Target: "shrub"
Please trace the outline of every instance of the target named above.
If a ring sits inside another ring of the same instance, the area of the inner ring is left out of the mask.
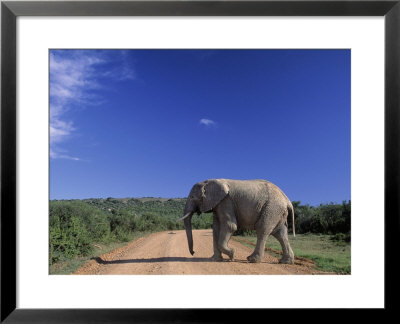
[[[66,217],[62,223],[59,217],[55,217],[51,220],[50,227],[50,264],[51,264],[64,258],[72,258],[79,255],[86,255],[93,251],[89,241],[91,241],[85,226],[79,218],[75,216]]]
[[[344,202],[341,204],[322,204],[316,207],[307,205],[301,205],[297,200],[292,202],[295,212],[295,222],[296,232],[300,234],[309,232],[327,234],[346,233],[350,232],[351,216],[351,202]]]
[[[350,232],[346,233],[337,233],[331,237],[331,240],[338,242],[350,242],[351,240],[351,236]]]
[[[205,229],[212,228],[213,220],[213,215],[210,213],[207,213],[199,215],[195,214],[194,214],[192,218],[192,228],[195,229]]]
[[[107,220],[106,215],[99,210],[84,203],[79,201],[59,201],[50,203],[49,212],[49,242],[50,264],[65,258],[72,258],[76,256],[89,254],[92,250],[91,242],[94,240],[100,240],[106,238],[110,234],[109,224]]]
[[[240,228],[238,228],[237,231],[235,231],[233,235],[235,236],[239,235],[244,236],[251,236],[255,235],[255,230],[247,230]]]
[[[153,231],[166,229],[166,225],[164,228],[163,224],[164,225],[161,217],[155,214],[151,213],[145,213],[139,217],[138,220],[138,227],[137,227],[139,231]]]

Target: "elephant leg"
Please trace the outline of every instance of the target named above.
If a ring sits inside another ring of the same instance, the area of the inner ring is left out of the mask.
[[[264,255],[265,246],[269,233],[265,235],[265,231],[261,230],[257,230],[257,241],[256,246],[252,254],[247,257],[248,262],[257,263],[261,262],[262,259]]]
[[[220,231],[219,239],[218,244],[218,249],[223,253],[229,256],[230,260],[233,260],[234,258],[235,250],[228,247],[228,243],[231,237],[232,233],[226,229],[225,229],[222,227]]]
[[[256,246],[252,254],[246,258],[248,261],[254,263],[260,263],[264,255],[266,241],[269,236],[275,228],[277,224],[276,218],[270,217],[270,215],[274,215],[275,210],[270,210],[271,208],[270,206],[266,205],[258,221],[256,222],[255,227],[257,235],[257,239]]]
[[[219,222],[217,217],[214,213],[213,218],[213,247],[214,253],[212,257],[212,260],[217,261],[222,261],[223,259],[221,252],[218,247],[218,241],[220,228],[219,227]]]
[[[288,236],[288,229],[286,225],[282,224],[272,235],[278,240],[281,245],[283,254],[283,256],[280,260],[279,263],[292,264],[294,263],[294,254],[290,246]]]
[[[232,235],[236,229],[236,224],[234,224],[228,221],[227,223],[220,222],[220,228],[218,242],[218,247],[219,251],[229,256],[231,262],[234,258],[235,250],[231,248],[228,247],[228,243]]]

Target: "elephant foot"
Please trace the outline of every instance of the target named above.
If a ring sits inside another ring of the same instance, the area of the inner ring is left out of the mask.
[[[212,261],[214,261],[218,262],[223,261],[223,257],[220,255],[218,255],[214,254],[211,258]]]
[[[285,257],[279,260],[280,265],[281,264],[293,264],[294,262],[294,258],[286,257]]]
[[[229,255],[230,261],[233,261],[234,259],[235,251],[236,250],[232,249]]]
[[[261,261],[261,257],[253,255],[251,255],[247,257],[247,260],[251,263],[260,263]]]

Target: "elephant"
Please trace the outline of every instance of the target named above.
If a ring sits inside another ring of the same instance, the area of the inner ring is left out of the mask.
[[[222,253],[228,256],[230,261],[234,261],[235,250],[227,246],[232,235],[238,228],[256,230],[257,238],[256,246],[252,254],[246,258],[250,263],[259,263],[263,258],[266,240],[271,234],[281,243],[283,254],[280,263],[290,264],[294,263],[294,254],[290,246],[288,238],[288,226],[287,219],[290,214],[293,226],[293,233],[295,237],[294,218],[294,210],[291,202],[281,189],[269,181],[263,180],[208,179],[204,181],[196,183],[192,188],[187,199],[184,210],[184,216],[179,219],[184,221],[189,251],[193,255],[193,242],[191,220],[194,213],[213,213],[213,247],[214,253],[211,260],[218,261],[223,261]]]

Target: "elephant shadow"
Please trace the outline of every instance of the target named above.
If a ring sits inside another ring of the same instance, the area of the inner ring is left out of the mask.
[[[170,262],[210,262],[212,258],[198,258],[176,257],[171,257],[149,258],[134,259],[116,260],[112,260],[110,261],[104,260],[100,257],[93,257],[95,258],[91,258],[91,260],[95,260],[98,264],[106,265],[117,264],[126,264],[133,263],[131,264],[140,263],[149,263]]]

